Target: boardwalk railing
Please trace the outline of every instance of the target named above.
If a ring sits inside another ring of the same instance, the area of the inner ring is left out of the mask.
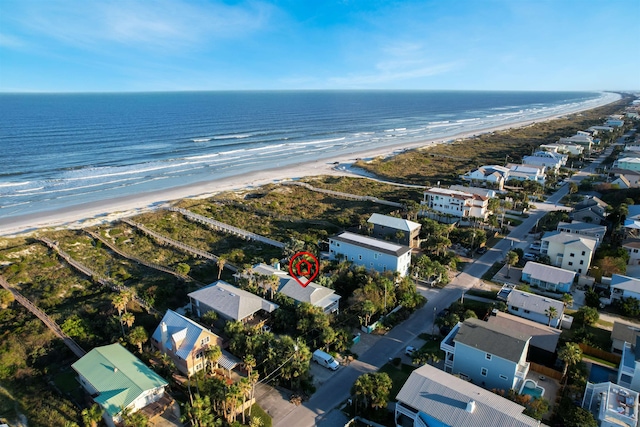
[[[191,281],[201,286],[204,285],[191,277],[180,273],[170,268],[159,265],[125,253],[110,242],[98,234],[88,230],[83,230],[94,239],[100,241],[112,251],[122,257],[128,259],[137,263],[156,270],[168,273],[186,281]]]
[[[185,209],[170,207],[168,210],[180,213],[193,220],[207,225],[214,229],[242,237],[248,240],[260,241],[261,242],[281,249],[285,247],[284,243],[244,230],[209,218],[192,212]]]
[[[110,288],[113,292],[132,291],[128,287],[116,284],[107,279],[102,277],[92,270],[74,259],[60,248],[57,243],[43,237],[38,239],[54,251],[70,265],[96,282],[101,285]],[[155,314],[161,314],[145,301],[135,294],[135,292],[131,292],[135,301],[143,307],[150,313]]]
[[[166,244],[177,248],[189,253],[217,262],[220,258],[215,255],[210,253],[193,247],[164,236],[156,232],[149,229],[143,225],[132,221],[128,219],[122,219],[123,222],[133,227],[138,229],[144,233],[153,237],[162,244]],[[224,267],[235,273],[239,269],[231,264],[225,262]]]
[[[15,300],[17,301],[41,320],[48,328],[52,330],[57,337],[61,338],[67,347],[79,358],[85,355],[86,351],[80,347],[77,343],[62,330],[58,324],[54,321],[45,313],[25,297],[22,295],[5,280],[4,277],[0,276],[0,286],[11,292],[14,296]]]
[[[303,187],[308,189],[312,191],[330,195],[338,197],[356,200],[361,201],[369,201],[375,203],[391,206],[393,207],[404,208],[404,206],[402,203],[394,202],[389,201],[370,196],[364,196],[341,192],[326,189],[318,188],[306,183],[293,181],[288,182],[283,182],[282,185],[294,185]]]

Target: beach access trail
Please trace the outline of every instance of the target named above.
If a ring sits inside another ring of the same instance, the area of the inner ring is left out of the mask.
[[[448,307],[470,289],[480,284],[481,277],[497,262],[503,260],[507,252],[514,246],[526,241],[526,236],[539,220],[549,212],[563,208],[557,206],[558,201],[567,194],[569,185],[565,184],[547,199],[547,203],[538,203],[526,219],[486,253],[471,263],[444,288],[439,290],[430,289],[423,292],[429,301],[408,319],[383,336],[356,360],[341,368],[329,379],[318,388],[308,401],[299,406],[295,406],[285,399],[271,400],[273,407],[266,408],[273,417],[273,427],[310,427],[314,426],[331,427],[336,425],[336,420],[345,420],[338,408],[350,397],[351,387],[357,378],[364,373],[375,372],[391,359],[402,355],[405,347],[413,342],[423,332],[432,333],[437,312]],[[581,172],[574,175],[570,181],[578,183],[589,175],[612,151],[614,147],[609,147],[599,158]]]

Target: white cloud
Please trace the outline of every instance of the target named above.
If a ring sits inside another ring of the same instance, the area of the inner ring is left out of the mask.
[[[445,73],[457,67],[458,63],[454,62],[431,65],[415,68],[408,68],[399,63],[390,63],[388,62],[381,66],[378,66],[379,72],[368,74],[352,74],[342,77],[334,77],[329,79],[329,83],[341,86],[354,86],[385,83],[427,77],[440,74]]]
[[[12,48],[19,48],[25,46],[26,44],[24,41],[17,37],[5,34],[0,33],[0,45],[1,47]]]

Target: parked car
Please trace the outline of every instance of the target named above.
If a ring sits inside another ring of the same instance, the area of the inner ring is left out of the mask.
[[[539,242],[535,242],[529,245],[529,249],[534,250],[540,251],[541,247],[541,243]]]
[[[529,261],[535,261],[537,258],[538,257],[534,254],[529,252],[523,255],[523,259]]]
[[[488,250],[488,248],[484,246],[479,248],[475,251],[479,254],[485,254]]]
[[[407,346],[405,350],[405,355],[410,356],[410,357],[417,351],[415,347],[411,346]]]
[[[322,366],[328,369],[334,370],[334,371],[338,369],[339,365],[337,361],[329,354],[323,351],[318,349],[319,350],[314,351],[312,360]]]

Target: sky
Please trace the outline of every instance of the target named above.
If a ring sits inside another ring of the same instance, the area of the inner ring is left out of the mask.
[[[640,0],[341,0],[224,1],[210,0],[0,0],[0,92],[127,92],[131,91],[360,89],[445,90],[640,90]]]

